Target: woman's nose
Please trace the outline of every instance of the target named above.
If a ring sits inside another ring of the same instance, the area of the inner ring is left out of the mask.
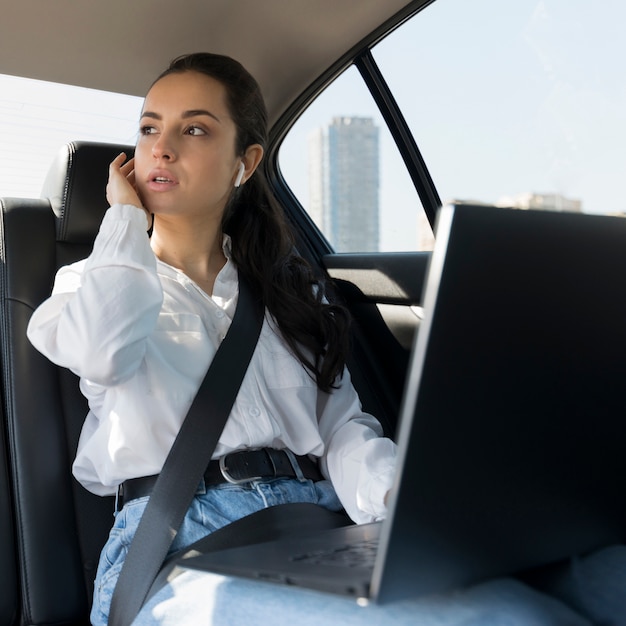
[[[152,147],[152,153],[155,158],[170,161],[174,160],[176,157],[176,153],[175,148],[171,139],[166,133],[162,133],[154,143]]]

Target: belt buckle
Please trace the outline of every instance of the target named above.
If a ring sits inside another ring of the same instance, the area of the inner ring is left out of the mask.
[[[219,458],[219,468],[221,473],[223,477],[227,482],[231,484],[238,485],[252,482],[256,480],[260,480],[263,478],[261,476],[238,479],[234,478],[229,472],[228,468],[226,466],[226,457],[230,455],[227,454]]]

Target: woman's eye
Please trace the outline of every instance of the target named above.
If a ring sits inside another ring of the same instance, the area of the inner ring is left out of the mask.
[[[191,126],[186,130],[187,134],[194,136],[206,135],[207,133],[204,129],[198,126]]]
[[[140,127],[140,134],[143,135],[148,135],[156,133],[156,129],[152,126],[145,125]]]

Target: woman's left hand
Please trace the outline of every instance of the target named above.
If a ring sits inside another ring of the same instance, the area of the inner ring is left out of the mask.
[[[109,167],[109,178],[106,190],[106,196],[110,205],[119,204],[125,204],[134,206],[145,209],[140,199],[135,186],[134,161],[132,158],[125,163],[126,155],[122,153],[112,161]]]

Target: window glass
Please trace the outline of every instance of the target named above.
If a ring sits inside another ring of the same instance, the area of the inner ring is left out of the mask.
[[[279,162],[284,178],[336,252],[402,251],[432,248],[432,232],[406,168],[390,134],[358,71],[352,66],[321,94],[298,120],[286,137],[280,150]]]
[[[620,185],[626,167],[626,86],[623,63],[626,56],[626,40],[620,31],[626,18],[626,4],[616,0],[593,3],[581,0],[520,0],[504,3],[500,0],[437,0],[375,47],[373,54],[405,115],[443,201],[455,199],[495,204],[625,214],[626,197]]]
[[[63,145],[73,140],[86,140],[134,145],[137,131],[142,98],[4,75],[0,75],[0,189],[0,195],[6,197],[39,197],[44,178],[56,154]]]

